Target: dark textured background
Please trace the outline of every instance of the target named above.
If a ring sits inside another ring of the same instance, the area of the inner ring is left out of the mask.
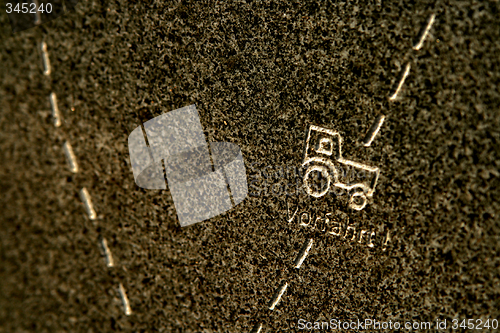
[[[105,1],[81,1],[74,12],[35,28],[12,35],[5,12],[1,11],[0,90],[0,332],[248,332],[256,322],[264,322],[264,332],[297,331],[297,320],[340,319],[414,320],[500,318],[499,198],[500,138],[500,38],[498,1],[379,2],[283,1],[155,2]],[[286,223],[285,196],[252,196],[226,214],[181,230],[169,192],[138,189],[133,180],[127,148],[127,136],[137,125],[157,115],[196,102],[208,140],[236,142],[242,149],[249,177],[256,174],[250,167],[296,165],[301,162],[305,128],[311,123],[339,130],[345,136],[344,156],[380,167],[381,177],[374,196],[364,211],[350,212],[344,199],[307,200],[301,204],[323,212],[344,211],[356,226],[391,232],[392,240],[385,252],[318,234]],[[370,148],[363,147],[362,138],[378,113],[389,115],[380,133]],[[389,103],[387,96],[407,60],[413,66],[397,101]],[[291,268],[297,252],[310,234],[316,240],[312,251],[300,270]],[[96,222],[87,219],[77,192],[87,186],[98,215]],[[430,34],[420,52],[411,49],[431,12],[438,14]],[[81,171],[75,175],[69,171],[61,145],[66,139],[72,143]],[[53,127],[48,94],[56,91],[64,125]],[[54,73],[43,77],[39,43],[46,40]],[[266,310],[273,293],[284,280],[291,284],[274,312]],[[101,236],[107,239],[117,265],[107,269],[98,241]],[[119,282],[126,288],[134,314],[125,317],[118,293]]]

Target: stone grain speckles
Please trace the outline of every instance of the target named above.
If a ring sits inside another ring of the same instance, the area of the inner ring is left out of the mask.
[[[4,331],[77,332],[148,331],[183,332],[249,332],[257,321],[263,324],[262,332],[297,332],[297,314],[312,320],[319,313],[386,320],[385,312],[414,314],[415,318],[453,317],[457,313],[467,313],[470,318],[498,317],[497,267],[491,253],[498,253],[500,183],[497,177],[482,178],[482,170],[499,170],[495,163],[500,160],[495,137],[500,125],[498,114],[498,21],[499,3],[490,1],[458,2],[392,1],[369,2],[285,1],[263,2],[226,0],[207,6],[201,1],[119,2],[80,1],[71,21],[62,18],[10,38],[3,32],[8,23],[0,24],[1,43],[0,90],[1,107],[0,138],[1,231],[0,318]],[[355,223],[358,238],[327,235],[287,223],[285,195],[250,197],[226,215],[179,230],[175,208],[168,189],[149,194],[135,186],[125,139],[136,126],[169,110],[195,103],[208,141],[232,141],[241,146],[249,177],[258,173],[278,189],[282,184],[269,165],[301,165],[305,126],[310,123],[338,128],[346,139],[346,155],[360,161],[371,161],[383,170],[373,203],[360,212],[347,211],[345,198],[333,194],[322,200],[304,200],[303,205],[320,213],[342,211]],[[396,103],[385,98],[398,73],[391,71],[408,60],[416,60]],[[47,95],[56,91],[66,136],[38,114],[49,107]],[[79,173],[71,174],[62,153],[53,155],[49,147],[60,147],[68,139],[78,156]],[[88,188],[99,217],[98,229],[86,216],[77,194],[82,185]],[[385,252],[378,243],[373,249],[358,243],[363,230],[377,231],[377,239],[386,236],[385,225],[392,233]],[[49,88],[37,49],[41,37],[44,28],[53,69]],[[410,50],[429,10],[436,13],[435,23],[419,52]],[[363,137],[378,113],[386,115],[383,127],[369,148],[363,148]],[[314,265],[309,255],[299,270],[292,266],[301,245],[313,237]],[[122,304],[111,306],[120,281],[126,290],[134,314],[125,317]],[[98,247],[100,234],[106,237],[118,268],[108,269]],[[273,312],[267,307],[280,282],[287,280],[290,286]],[[75,112],[68,112],[68,96],[74,96]],[[433,295],[420,303],[422,289]],[[468,297],[450,297],[449,289]],[[270,248],[280,256],[268,255]],[[467,263],[467,275],[460,263]]]

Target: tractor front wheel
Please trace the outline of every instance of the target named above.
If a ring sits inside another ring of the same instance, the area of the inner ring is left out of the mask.
[[[326,166],[320,165],[312,165],[308,167],[304,176],[304,185],[307,193],[314,197],[321,197],[327,193],[330,187],[331,181],[331,177],[329,171]]]

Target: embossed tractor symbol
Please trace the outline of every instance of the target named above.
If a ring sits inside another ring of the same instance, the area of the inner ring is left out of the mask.
[[[310,125],[307,135],[305,144],[304,159],[302,166],[308,166],[304,178],[304,183],[307,193],[314,197],[321,197],[326,194],[332,185],[345,190],[349,192],[349,207],[359,211],[364,208],[367,202],[367,198],[372,196],[379,177],[379,168],[365,165],[354,161],[348,160],[342,157],[342,144],[343,140],[341,136],[337,131],[320,127],[314,125]],[[315,173],[321,175],[321,185],[318,184],[319,177],[313,177]]]

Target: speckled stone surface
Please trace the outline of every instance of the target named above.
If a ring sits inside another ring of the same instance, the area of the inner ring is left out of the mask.
[[[263,323],[263,332],[298,332],[298,320],[340,320],[427,321],[478,318],[500,319],[500,204],[500,85],[499,2],[453,1],[422,2],[387,1],[338,3],[329,1],[191,1],[181,2],[95,1],[80,1],[75,11],[38,27],[12,35],[5,12],[0,13],[0,245],[0,332],[249,332],[256,323]],[[162,113],[196,103],[207,140],[231,142],[240,146],[246,163],[252,194],[227,214],[181,229],[169,190],[142,190],[135,185],[128,154],[127,137],[140,124]],[[301,164],[305,131],[310,123],[339,131],[344,139],[343,156],[380,168],[381,175],[373,197],[363,211],[349,210],[345,196],[316,199],[268,193],[273,185],[299,181],[301,177],[275,178],[281,167]],[[377,234],[379,241],[374,248],[287,220],[287,202],[290,211],[332,213],[331,218]],[[363,147],[363,137],[379,113],[387,117],[371,147]],[[412,50],[419,32],[433,12],[437,18],[421,50]],[[98,217],[89,221],[79,197],[80,188],[87,187]],[[80,169],[76,175],[70,172],[62,146],[67,139],[72,144]],[[395,102],[388,99],[406,62],[412,67]],[[63,126],[54,128],[48,95],[56,92]],[[300,269],[292,266],[305,241],[313,237],[315,243]],[[44,77],[39,44],[45,40],[53,71]],[[274,294],[285,280],[289,286],[274,311],[267,310]],[[108,268],[99,243],[105,237],[116,266]],[[120,282],[126,291],[133,314],[126,317],[119,292]],[[391,240],[382,248],[388,231]]]

